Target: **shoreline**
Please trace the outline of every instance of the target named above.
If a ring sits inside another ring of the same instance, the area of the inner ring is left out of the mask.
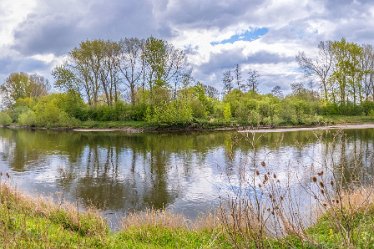
[[[64,127],[53,127],[49,128],[43,127],[33,127],[13,125],[7,126],[3,126],[4,128],[13,129],[45,130],[58,131],[84,132],[86,133],[90,132],[94,133],[103,132],[121,132],[130,134],[149,133],[167,133],[190,132],[214,132],[235,131],[241,133],[272,133],[287,132],[304,131],[327,130],[334,130],[339,129],[343,130],[352,129],[374,129],[374,122],[364,122],[360,123],[345,123],[330,125],[318,125],[310,126],[312,125],[281,126],[277,127],[263,126],[258,127],[244,126],[236,126],[208,127],[193,125],[182,127],[175,126],[153,127],[134,127],[128,126],[112,128],[84,128],[80,127],[76,128]]]
[[[341,124],[324,126],[306,127],[297,127],[282,128],[256,129],[240,130],[239,133],[273,133],[286,132],[305,131],[326,130],[334,130],[339,129],[339,130],[360,129],[374,129],[374,123],[363,123],[361,124]]]
[[[169,127],[161,128],[134,128],[130,127],[116,128],[74,128],[70,130],[77,132],[115,132],[138,133],[148,133],[179,132],[208,132],[231,131],[236,131],[240,133],[271,133],[286,132],[303,131],[326,130],[330,130],[339,129],[343,130],[352,129],[374,129],[374,123],[363,123],[361,124],[343,124],[320,126],[291,126],[269,127],[251,127],[245,126],[231,127],[209,128],[192,128],[188,127],[182,128]]]

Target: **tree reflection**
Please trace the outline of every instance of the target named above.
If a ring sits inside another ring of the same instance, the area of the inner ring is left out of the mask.
[[[218,178],[223,174],[230,176],[238,174],[238,167],[247,162],[249,156],[256,156],[259,160],[269,151],[273,153],[273,165],[282,169],[285,162],[276,161],[281,159],[278,155],[297,161],[305,159],[308,152],[313,151],[311,159],[331,164],[330,156],[332,151],[336,174],[342,178],[346,184],[356,181],[371,181],[373,173],[374,130],[345,131],[339,140],[335,139],[338,131],[295,132],[255,134],[241,134],[233,132],[180,134],[138,134],[108,133],[89,133],[0,129],[0,157],[14,172],[35,173],[54,170],[56,176],[55,185],[51,188],[51,192],[63,192],[73,200],[78,200],[85,205],[107,210],[142,210],[146,208],[162,208],[187,195],[186,182],[190,182],[206,168],[212,168],[212,177]],[[216,179],[207,179],[213,183]],[[217,170],[216,165],[220,166]]]

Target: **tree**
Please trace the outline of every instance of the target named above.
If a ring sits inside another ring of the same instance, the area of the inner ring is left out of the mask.
[[[276,85],[276,87],[275,85],[271,91],[271,94],[276,97],[281,98],[283,98],[283,91],[282,91],[280,86],[278,85]]]
[[[255,70],[251,70],[248,72],[247,85],[248,91],[252,91],[253,93],[257,93],[258,89],[258,79],[259,75],[257,71]]]
[[[103,61],[100,70],[100,79],[101,85],[105,95],[107,105],[111,106],[111,105],[118,102],[120,77],[119,75],[120,69],[120,61],[121,47],[119,43],[110,41],[106,41],[102,43]]]
[[[231,73],[231,70],[228,70],[223,73],[223,77],[222,81],[224,86],[223,86],[225,94],[227,94],[231,92],[234,87],[233,86],[233,81],[234,79]]]
[[[374,99],[374,51],[372,46],[370,45],[364,45],[362,47],[363,49],[363,53],[361,59],[361,67],[364,71],[365,73],[363,76],[363,83],[362,81],[363,87],[363,91],[365,96],[365,100],[368,101],[371,95],[373,101]]]
[[[120,70],[124,78],[124,82],[129,89],[130,93],[131,104],[134,105],[135,103],[136,88],[139,82],[142,78],[144,71],[144,59],[143,54],[145,43],[145,41],[137,38],[125,38],[120,41],[121,52],[120,59]],[[144,83],[143,85],[143,91],[144,89]]]
[[[1,90],[4,96],[3,100],[5,105],[9,106],[15,103],[18,99],[23,98],[36,98],[47,95],[50,86],[48,80],[41,76],[37,74],[30,75],[26,73],[20,72],[18,73],[13,73],[8,76],[5,81],[1,86]]]
[[[331,44],[332,51],[335,59],[336,66],[334,71],[332,75],[333,79],[338,83],[340,99],[341,104],[345,104],[349,99],[349,97],[353,98],[354,105],[358,104],[357,103],[357,97],[361,98],[362,91],[361,84],[365,71],[361,67],[360,63],[360,59],[363,53],[363,49],[358,44],[347,42],[344,38],[340,41],[336,41]]]
[[[240,65],[238,64],[237,63],[234,71],[235,75],[235,79],[237,86],[237,87],[239,90],[243,90],[242,79]]]
[[[186,75],[190,73],[185,53],[181,50],[177,49],[172,45],[163,40],[151,37],[146,40],[143,55],[147,72],[146,73],[148,81],[149,88],[151,93],[151,102],[154,103],[153,87],[163,88],[167,88],[173,85],[174,95],[173,95],[175,99],[178,85]]]
[[[121,50],[120,45],[116,42],[100,40],[84,41],[70,52],[67,60],[63,65],[55,68],[52,73],[55,78],[57,87],[67,90],[74,90],[79,92],[84,96],[85,96],[89,104],[95,106],[100,103],[100,98],[103,94],[105,103],[109,106],[118,101],[120,80],[119,75],[119,57]]]
[[[321,41],[318,46],[318,55],[314,58],[310,58],[306,56],[304,52],[300,52],[296,58],[299,65],[304,71],[307,76],[314,76],[319,80],[321,88],[323,91],[325,101],[329,101],[328,87],[329,83],[329,79],[334,69],[334,64],[332,48],[332,41]]]

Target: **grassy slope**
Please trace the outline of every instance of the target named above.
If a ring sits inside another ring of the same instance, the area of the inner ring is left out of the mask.
[[[7,248],[233,248],[229,240],[221,229],[189,230],[185,228],[172,228],[153,226],[140,226],[129,228],[123,231],[114,233],[109,231],[103,220],[97,213],[90,211],[83,213],[77,213],[74,208],[62,208],[46,201],[32,199],[23,196],[2,185],[0,192],[1,203],[0,208],[0,248]],[[309,245],[297,238],[291,236],[281,239],[267,239],[264,247],[273,248],[343,248],[341,233],[332,226],[328,216],[324,216],[314,227],[309,229],[308,233],[318,246]],[[358,211],[352,215],[351,224],[355,240],[355,248],[374,248],[374,206],[364,212]]]

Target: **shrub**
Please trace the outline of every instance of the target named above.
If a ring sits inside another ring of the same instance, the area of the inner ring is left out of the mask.
[[[172,102],[153,107],[153,111],[151,107],[147,109],[147,116],[146,118],[147,122],[162,124],[160,123],[171,124],[185,124],[191,122],[193,118],[192,112],[192,108],[185,102],[177,101],[172,101]]]
[[[12,122],[12,120],[10,116],[5,112],[0,112],[0,125],[5,126],[7,126],[11,124]]]
[[[29,126],[35,126],[37,124],[36,119],[36,115],[34,111],[30,110],[27,111],[22,113],[21,113],[18,118],[18,122],[20,125]]]
[[[223,111],[223,115],[225,122],[229,122],[231,120],[232,116],[230,104],[226,103],[224,105]]]

